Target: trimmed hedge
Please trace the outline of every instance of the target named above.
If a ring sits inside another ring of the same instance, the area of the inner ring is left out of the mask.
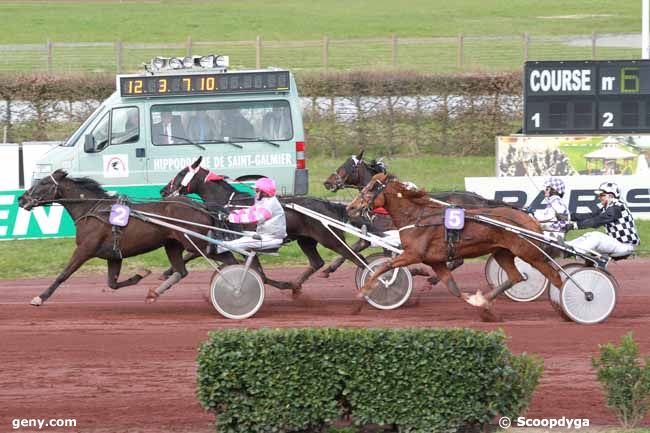
[[[297,74],[298,85],[301,96],[313,99],[313,104],[304,114],[305,131],[310,155],[326,155],[334,158],[364,149],[372,149],[375,153],[384,155],[429,153],[447,155],[493,155],[495,135],[515,132],[521,124],[521,73],[435,75],[410,72],[351,72],[353,73]],[[71,133],[93,108],[92,104],[88,106],[88,113],[73,114],[72,103],[82,101],[102,101],[115,90],[115,77],[105,75],[0,75],[0,100],[7,101],[7,109],[0,113],[0,126],[7,125],[9,142],[62,139]],[[319,98],[332,101],[336,99],[355,109],[353,113],[333,113],[330,108],[317,104]],[[33,121],[19,123],[15,121],[19,107],[14,101],[27,101],[27,111],[33,113]],[[398,102],[406,96],[416,100],[409,110],[401,109]],[[436,95],[439,101],[435,108],[427,107],[426,96]],[[61,121],[60,113],[65,113],[66,122]]]
[[[498,415],[516,417],[527,407],[543,369],[542,360],[524,355],[514,356],[506,349],[504,333],[497,332],[485,333],[467,329],[310,329],[279,330],[230,330],[210,333],[210,339],[201,346],[198,361],[198,397],[204,407],[216,415],[216,427],[219,432],[288,432],[320,429],[348,414],[356,425],[396,425],[401,432],[423,432],[455,430],[463,426],[489,423]]]

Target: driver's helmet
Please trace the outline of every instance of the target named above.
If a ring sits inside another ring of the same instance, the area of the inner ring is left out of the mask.
[[[604,182],[600,184],[599,188],[594,191],[597,194],[603,193],[612,194],[615,198],[619,198],[621,193],[619,186],[615,183],[611,182]]]
[[[566,189],[565,184],[563,180],[557,177],[550,177],[545,180],[543,184],[544,188],[550,188],[555,191],[561,196],[563,196],[565,192]]]
[[[276,187],[275,183],[272,179],[265,177],[258,179],[255,183],[255,190],[263,192],[272,197],[276,194]]]

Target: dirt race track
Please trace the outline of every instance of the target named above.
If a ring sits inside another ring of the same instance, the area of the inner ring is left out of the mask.
[[[60,287],[52,299],[39,309],[27,303],[50,283],[49,278],[0,282],[0,431],[11,431],[11,420],[19,418],[73,418],[77,420],[77,429],[44,429],[48,432],[212,432],[213,415],[203,412],[195,396],[195,360],[198,346],[210,330],[231,327],[303,327],[312,326],[399,327],[470,327],[482,330],[505,329],[512,352],[537,353],[544,358],[546,370],[527,414],[531,417],[589,418],[591,425],[614,425],[617,421],[606,408],[590,362],[600,343],[617,342],[626,332],[633,331],[643,353],[650,354],[650,279],[646,273],[650,261],[634,260],[610,266],[622,288],[616,310],[604,324],[584,326],[563,321],[553,310],[544,296],[534,303],[523,304],[500,299],[497,309],[504,321],[500,323],[482,323],[473,308],[455,299],[441,285],[428,290],[423,279],[416,279],[413,299],[397,311],[380,311],[366,305],[359,314],[354,314],[355,294],[351,287],[353,269],[347,267],[327,280],[316,276],[305,285],[305,299],[296,301],[275,289],[267,289],[266,303],[254,318],[241,322],[224,319],[202,298],[209,279],[209,273],[194,273],[153,305],[143,303],[146,289],[158,283],[153,274],[137,286],[114,292],[106,288],[104,276],[74,277]],[[454,272],[463,290],[486,289],[482,263],[469,263]],[[274,269],[271,276],[291,278],[298,274],[298,269]]]

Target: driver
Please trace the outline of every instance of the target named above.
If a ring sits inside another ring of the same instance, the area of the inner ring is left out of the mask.
[[[626,256],[632,253],[640,243],[640,238],[637,231],[632,214],[625,203],[620,198],[620,189],[614,182],[603,182],[595,192],[600,202],[597,210],[591,213],[577,213],[571,214],[571,228],[593,228],[604,226],[607,234],[593,230],[566,244],[582,249],[591,250],[614,257],[619,256]]]
[[[534,211],[533,215],[540,224],[543,230],[556,240],[563,240],[569,220],[569,212],[568,208],[562,199],[566,189],[564,182],[560,178],[554,177],[548,177],[544,183],[544,192],[545,198],[542,202],[546,207]]]
[[[284,210],[276,196],[276,184],[271,178],[259,178],[255,184],[255,200],[253,206],[231,212],[228,218],[229,222],[237,224],[257,224],[256,232],[245,232],[241,238],[225,242],[225,246],[233,246],[242,249],[266,249],[279,247],[286,236],[286,220]],[[223,246],[219,246],[218,253],[228,250]]]

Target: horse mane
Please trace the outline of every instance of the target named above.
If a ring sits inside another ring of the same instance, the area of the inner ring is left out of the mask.
[[[77,186],[91,193],[96,194],[103,198],[113,198],[96,180],[86,177],[76,178],[71,178],[67,177],[67,179],[73,182]]]

